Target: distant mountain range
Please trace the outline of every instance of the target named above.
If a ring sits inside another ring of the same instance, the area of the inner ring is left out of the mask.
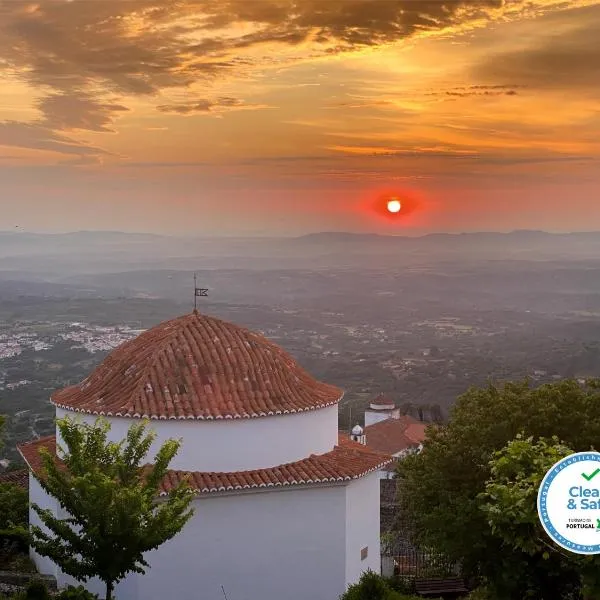
[[[105,231],[86,231],[58,234],[46,234],[5,231],[0,233],[0,279],[22,280],[25,275],[28,280],[65,282],[66,277],[134,271],[222,269],[236,270],[351,268],[372,268],[395,269],[417,265],[434,265],[450,261],[460,263],[476,261],[521,260],[583,260],[596,261],[600,255],[600,232],[552,233],[541,231],[450,233],[437,233],[416,237],[368,233],[334,232],[313,233],[297,237],[238,237],[183,237],[154,234]]]
[[[116,239],[120,237],[137,238],[156,238],[165,237],[183,239],[187,238],[200,239],[244,239],[248,240],[265,239],[298,239],[316,237],[330,236],[350,238],[400,238],[415,239],[435,237],[493,236],[561,236],[600,235],[600,231],[572,232],[549,232],[542,230],[515,230],[508,232],[482,231],[452,233],[454,232],[441,232],[426,234],[419,236],[409,236],[405,235],[336,231],[327,231],[310,233],[298,236],[195,236],[183,235],[179,236],[166,234],[104,230],[84,230],[60,233],[39,233],[22,231],[0,230],[0,236],[20,237],[27,236],[39,236],[57,238],[111,238]]]

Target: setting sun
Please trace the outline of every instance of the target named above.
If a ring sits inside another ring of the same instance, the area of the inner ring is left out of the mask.
[[[399,200],[395,199],[392,199],[387,202],[387,210],[391,213],[398,213],[401,209],[402,206]]]

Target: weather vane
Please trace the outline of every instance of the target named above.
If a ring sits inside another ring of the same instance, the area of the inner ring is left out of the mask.
[[[204,288],[198,288],[197,285],[197,278],[195,273],[194,275],[194,313],[197,313],[197,297],[207,297],[208,295],[208,289]]]

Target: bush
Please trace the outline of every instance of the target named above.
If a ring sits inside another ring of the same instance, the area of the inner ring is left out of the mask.
[[[493,596],[489,590],[485,587],[480,587],[473,590],[468,596],[466,600],[495,600]]]
[[[26,593],[23,589],[22,591],[17,592],[7,595],[0,594],[0,600],[26,600]]]
[[[16,527],[12,527],[4,529],[0,529],[0,550],[7,552],[13,552],[28,553],[29,549],[28,537],[28,533],[26,529],[20,526]]]
[[[28,528],[29,510],[29,503],[28,492],[15,484],[9,483],[0,483],[0,506],[2,506],[2,511],[0,515],[0,530],[8,529],[17,526]]]
[[[395,590],[389,585],[388,580],[369,570],[364,573],[357,584],[351,585],[345,593],[340,598],[340,600],[423,600],[418,596],[405,594]],[[397,581],[396,585],[401,585]]]
[[[415,595],[415,580],[412,578],[403,577],[399,576],[392,576],[394,577],[385,578],[387,585],[393,590],[399,593],[403,594],[407,596]]]
[[[46,586],[44,582],[37,580],[32,580],[27,587],[25,592],[25,596],[26,600],[50,600],[50,595]]]
[[[70,586],[63,590],[55,597],[59,600],[98,600],[98,596],[90,592],[80,585],[79,587]]]

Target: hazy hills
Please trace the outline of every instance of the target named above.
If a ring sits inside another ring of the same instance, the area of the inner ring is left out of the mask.
[[[487,261],[595,261],[600,254],[600,232],[557,234],[538,231],[518,231],[507,233],[434,234],[418,237],[332,232],[316,233],[294,238],[230,238],[186,237],[99,231],[61,234],[41,234],[0,231],[0,280],[51,282],[65,284],[82,283],[76,277],[112,273],[165,270],[175,271],[214,270],[256,270],[381,269],[385,270],[430,269],[443,264],[465,265]]]

